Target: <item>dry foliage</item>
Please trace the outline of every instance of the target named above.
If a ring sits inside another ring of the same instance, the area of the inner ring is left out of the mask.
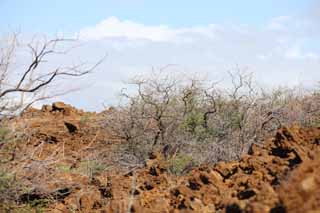
[[[257,143],[283,125],[290,125],[297,123],[303,126],[310,126],[319,125],[320,96],[318,91],[310,92],[300,88],[280,88],[270,91],[266,91],[255,85],[251,74],[238,71],[229,73],[231,86],[222,89],[218,82],[210,82],[194,78],[190,80],[175,74],[162,71],[153,73],[149,76],[142,76],[132,79],[129,84],[130,92],[121,91],[121,104],[109,111],[109,115],[105,125],[124,140],[121,157],[127,156],[129,163],[133,158],[143,163],[149,152],[160,151],[168,158],[174,157],[178,154],[190,156],[196,164],[205,163],[213,163],[218,161],[239,159],[242,154],[246,152],[251,143]]]
[[[17,141],[23,141],[27,143],[29,136],[33,133],[29,132],[18,132],[14,129],[11,129],[5,125],[7,118],[18,115],[33,104],[38,101],[62,95],[69,91],[58,91],[56,87],[54,91],[48,91],[48,87],[53,85],[59,79],[63,80],[70,77],[78,77],[86,75],[93,71],[102,61],[103,59],[92,65],[81,63],[65,66],[56,65],[50,69],[45,69],[43,65],[55,55],[66,55],[75,48],[73,47],[65,49],[63,43],[75,41],[62,38],[48,39],[44,37],[35,36],[31,41],[27,43],[19,41],[17,34],[13,34],[5,38],[0,38],[0,153],[2,157],[0,161],[0,209],[6,209],[6,211],[11,212],[10,208],[21,201],[21,195],[31,189],[25,187],[22,182],[17,181],[15,171],[11,168],[7,168],[7,163],[15,160]],[[41,173],[46,167],[48,162],[40,162],[42,163],[28,165],[33,171]],[[17,64],[17,59],[22,52],[25,60],[25,64]],[[48,202],[41,199],[36,199],[40,203],[29,203],[33,208],[33,205],[39,206]],[[32,160],[33,153],[29,154],[24,157]],[[31,209],[21,209],[17,212],[29,211]]]

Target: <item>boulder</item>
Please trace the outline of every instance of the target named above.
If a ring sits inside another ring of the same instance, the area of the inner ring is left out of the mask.
[[[79,129],[78,125],[74,123],[66,121],[64,121],[64,123],[66,127],[68,130],[68,132],[72,134],[72,133],[76,133]]]

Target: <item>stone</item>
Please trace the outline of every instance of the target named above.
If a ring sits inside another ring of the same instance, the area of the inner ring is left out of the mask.
[[[76,133],[77,132],[79,128],[78,125],[75,124],[70,122],[64,121],[64,123],[66,127],[68,130],[68,132],[72,134],[72,133]]]

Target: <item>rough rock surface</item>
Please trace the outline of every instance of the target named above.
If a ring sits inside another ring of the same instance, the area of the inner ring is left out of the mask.
[[[320,128],[300,128],[296,126],[289,128],[284,127],[278,130],[275,136],[266,140],[262,145],[253,144],[250,148],[248,154],[243,156],[239,161],[231,162],[221,162],[215,165],[204,165],[191,171],[189,175],[177,177],[169,174],[167,164],[160,154],[154,154],[144,167],[124,173],[119,172],[114,166],[100,171],[98,166],[88,168],[90,156],[102,158],[112,154],[112,146],[120,141],[102,128],[99,122],[107,117],[94,113],[85,113],[63,103],[56,103],[51,106],[45,106],[40,110],[31,110],[21,117],[10,122],[11,127],[18,132],[22,131],[29,133],[23,139],[24,143],[19,143],[16,156],[7,165],[16,171],[17,176],[34,189],[26,195],[21,196],[21,203],[27,198],[54,198],[55,202],[50,203],[47,210],[51,212],[201,212],[316,212],[320,210]],[[73,132],[67,127],[66,122],[72,127]],[[111,165],[106,159],[104,165]]]

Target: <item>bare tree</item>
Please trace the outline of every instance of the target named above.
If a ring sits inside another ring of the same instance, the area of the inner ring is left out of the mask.
[[[232,160],[239,159],[242,154],[246,153],[252,143],[259,143],[266,137],[283,125],[290,125],[296,122],[302,125],[314,125],[320,122],[318,118],[320,106],[319,92],[314,94],[302,90],[292,89],[286,90],[282,88],[274,91],[266,91],[255,85],[252,74],[238,70],[229,73],[230,86],[219,87],[219,82],[210,82],[194,78],[190,79],[178,77],[176,73],[165,72],[153,73],[149,76],[142,76],[135,78],[130,82],[130,86],[136,89],[132,92],[122,91],[121,96],[125,101],[109,113],[106,124],[116,135],[120,136],[128,147],[129,152],[143,161],[147,153],[153,151],[162,151],[166,157],[174,156],[178,154],[190,156],[199,163],[208,162],[216,162],[220,160]]]
[[[73,47],[61,50],[60,44],[73,41],[75,40],[62,38],[48,39],[44,37],[34,37],[31,42],[26,44],[19,42],[17,34],[12,34],[11,36],[1,41],[0,48],[0,112],[2,116],[11,115],[22,111],[35,102],[52,97],[53,96],[65,93],[52,91],[50,95],[46,95],[44,90],[56,80],[62,77],[79,77],[90,73],[104,60],[102,59],[90,66],[84,63],[69,66],[61,67],[58,64],[54,69],[45,70],[41,65],[50,60],[50,57],[57,55],[67,55],[73,48]],[[20,67],[18,69],[14,66],[18,51],[24,49],[25,47],[31,55],[31,59],[26,66]]]

